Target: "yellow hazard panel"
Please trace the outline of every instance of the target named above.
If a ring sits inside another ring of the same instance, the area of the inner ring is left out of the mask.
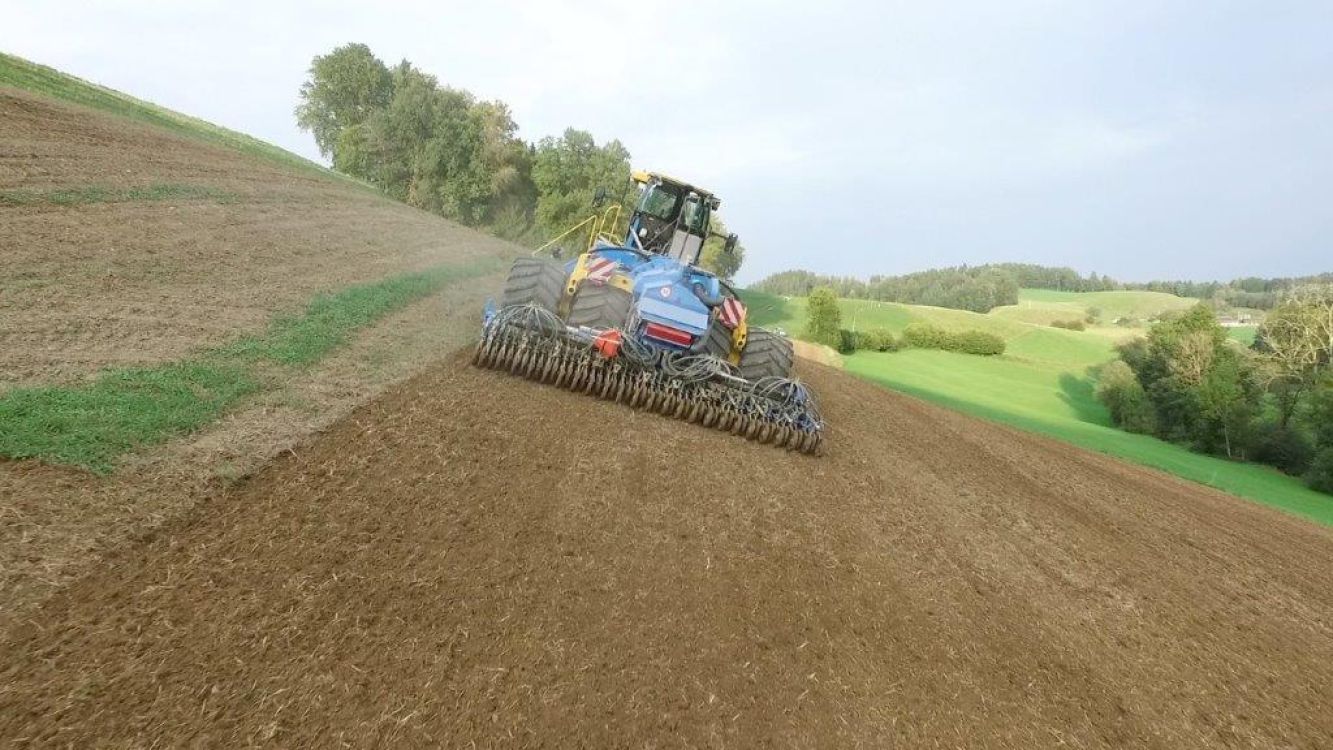
[[[746,321],[743,317],[736,327],[732,332],[732,349],[727,361],[734,365],[739,365],[740,358],[748,337],[748,326]]]
[[[571,299],[578,289],[586,279],[589,273],[588,264],[590,257],[589,252],[579,255],[574,269],[566,282],[565,295],[565,300]],[[631,278],[623,273],[614,272],[608,282],[611,286],[629,293],[633,292],[633,284]]]

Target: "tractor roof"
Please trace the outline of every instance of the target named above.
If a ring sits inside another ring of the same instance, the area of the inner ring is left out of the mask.
[[[716,199],[715,195],[709,191],[682,180],[660,173],[636,170],[631,173],[635,182],[644,183],[655,181],[690,190],[698,194],[702,197]]]

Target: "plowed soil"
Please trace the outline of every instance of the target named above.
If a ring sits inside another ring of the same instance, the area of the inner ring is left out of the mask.
[[[899,397],[814,364],[806,367],[832,426],[827,456],[809,458],[468,366],[457,354],[357,411],[316,439],[60,592],[0,642],[0,738],[23,745],[180,746],[736,747],[1333,747],[1333,531],[1156,473]]]
[[[148,365],[173,361],[261,330],[275,315],[300,311],[316,294],[423,269],[514,255],[517,247],[392,201],[360,185],[312,170],[299,171],[110,114],[0,86],[0,193],[29,199],[0,201],[0,393],[12,387],[79,383],[106,367]],[[497,278],[455,284],[360,333],[343,349],[313,369],[275,373],[267,389],[198,434],[128,456],[112,477],[99,478],[82,471],[0,459],[0,626],[26,611],[127,539],[138,537],[336,419],[473,336],[484,299],[501,281]],[[187,189],[184,198],[61,203],[33,199],[51,191],[140,190],[164,185]]]
[[[174,360],[263,327],[275,313],[300,310],[315,294],[411,271],[493,255],[513,255],[514,246],[388,199],[348,181],[301,172],[118,117],[12,89],[0,88],[0,191],[34,192],[95,188],[130,189],[166,185],[217,191],[217,197],[59,205],[47,203],[0,207],[0,387],[79,381],[108,366],[144,365]]]

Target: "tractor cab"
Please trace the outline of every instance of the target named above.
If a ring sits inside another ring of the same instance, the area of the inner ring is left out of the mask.
[[[704,242],[710,235],[711,214],[720,206],[720,199],[704,190],[659,174],[635,171],[632,178],[640,187],[639,201],[630,217],[625,245],[651,254],[667,256],[682,264],[696,265]],[[735,246],[735,235],[727,237],[727,252]]]

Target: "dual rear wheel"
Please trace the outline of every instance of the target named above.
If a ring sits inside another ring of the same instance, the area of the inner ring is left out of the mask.
[[[518,258],[511,267],[502,297],[502,306],[521,305],[535,305],[558,315],[568,276],[562,264],[542,258]],[[608,285],[583,283],[571,303],[566,321],[568,325],[602,328],[623,328],[628,318],[632,299],[627,292]]]

